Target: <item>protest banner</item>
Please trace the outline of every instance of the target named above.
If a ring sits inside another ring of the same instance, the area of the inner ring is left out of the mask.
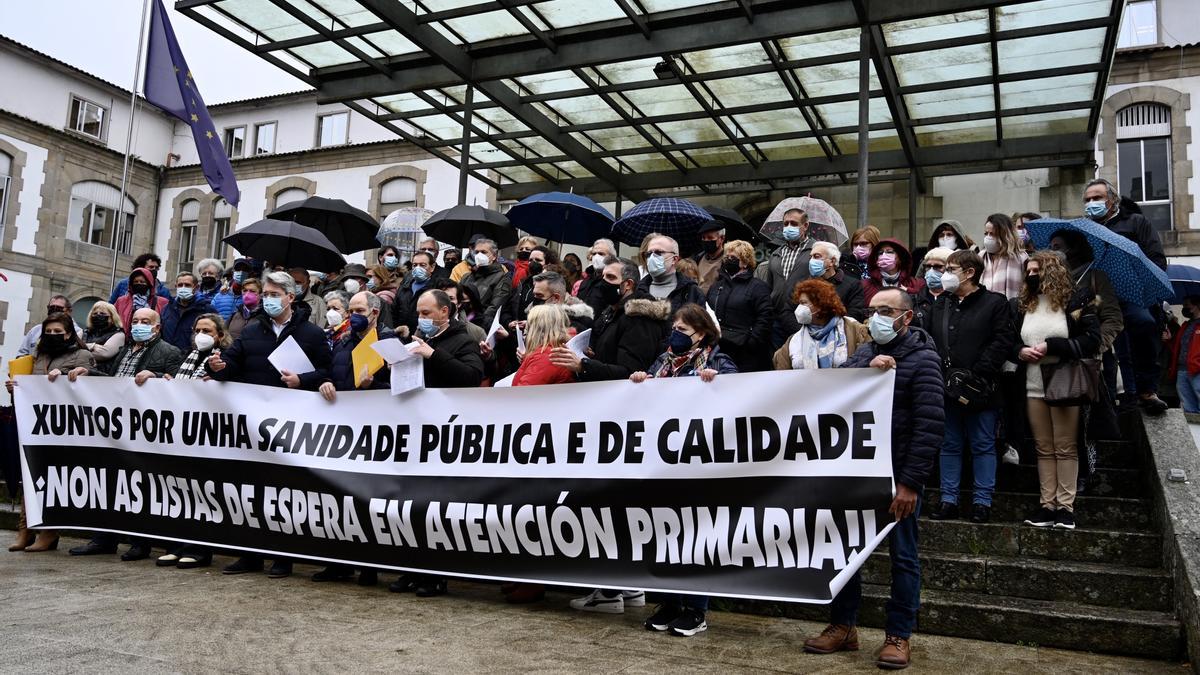
[[[490,389],[424,389],[398,399],[386,391],[343,392],[332,404],[313,392],[214,382],[150,380],[138,388],[131,378],[85,377],[74,383],[26,375],[18,380],[16,400],[30,526],[101,530],[277,556],[467,577],[828,603],[892,527],[891,410],[894,372],[854,369],[721,375],[713,383],[687,378]]]

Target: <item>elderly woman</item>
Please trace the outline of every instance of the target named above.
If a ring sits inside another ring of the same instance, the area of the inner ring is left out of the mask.
[[[514,289],[520,286],[521,282],[528,277],[535,276],[529,273],[529,264],[532,252],[541,244],[536,238],[529,236],[523,236],[517,241],[516,248],[516,259],[514,262],[514,270],[512,278],[512,285]]]
[[[225,271],[224,266],[220,261],[214,258],[207,258],[200,261],[195,265],[194,270],[198,285],[195,295],[196,299],[202,301],[206,299],[213,305],[214,311],[225,316],[231,314],[236,305],[236,298],[228,286],[223,287],[222,280]]]
[[[87,346],[77,334],[74,322],[68,314],[57,312],[49,315],[41,324],[42,332],[33,353],[34,359],[32,375],[45,375],[52,382],[59,376],[78,368],[92,368],[96,363]],[[8,551],[43,552],[56,549],[59,539],[58,532],[50,530],[40,530],[35,534],[26,528],[26,514],[24,502],[22,502],[17,538]],[[11,396],[16,383],[12,378],[6,382],[6,387]]]
[[[239,305],[227,322],[229,335],[235,340],[240,336],[243,329],[259,309],[260,304],[261,284],[260,280],[256,278],[247,278],[240,285],[242,291]]]
[[[707,293],[707,304],[716,315],[721,328],[719,337],[721,349],[736,365],[739,372],[750,372],[770,370],[769,351],[775,311],[770,298],[771,291],[764,281],[755,277],[753,271],[756,266],[755,250],[746,242],[738,240],[727,242],[724,247],[725,257],[718,277]]]
[[[103,301],[99,301],[94,304],[89,313],[86,329],[84,333],[84,341],[88,349],[97,363],[105,363],[117,355],[125,343],[125,336],[120,317],[113,305]]]
[[[796,306],[795,317],[800,327],[774,355],[773,362],[775,370],[834,368],[841,366],[856,350],[859,345],[869,339],[866,327],[847,315],[845,308],[832,286],[824,281],[816,279],[809,279],[796,285],[792,299]]]
[[[325,330],[327,340],[330,344],[334,344],[348,333],[350,326],[349,321],[350,313],[349,309],[350,297],[347,292],[340,290],[326,292],[323,298],[327,308],[326,316],[327,326]]]

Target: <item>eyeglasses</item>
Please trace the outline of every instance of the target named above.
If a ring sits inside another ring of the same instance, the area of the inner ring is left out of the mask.
[[[925,268],[940,271],[947,269],[945,265],[941,263],[927,263]]]
[[[886,318],[894,318],[901,315],[908,310],[886,306],[882,306],[878,307],[867,307],[867,314],[868,318],[878,314]]]
[[[649,255],[656,255],[662,257],[672,255],[676,255],[673,251],[652,250],[648,250],[647,253]]]
[[[47,305],[47,311],[52,313],[55,312],[60,312],[64,313],[67,311],[65,306],[55,305]]]
[[[962,267],[957,265],[947,265],[944,267],[944,271],[952,273],[957,273],[962,271]]]

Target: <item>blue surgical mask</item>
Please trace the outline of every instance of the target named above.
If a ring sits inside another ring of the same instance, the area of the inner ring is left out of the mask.
[[[677,329],[673,329],[669,339],[669,347],[671,352],[675,354],[683,354],[690,350],[693,344],[691,336]]]
[[[431,336],[436,332],[436,327],[433,319],[425,317],[419,317],[417,323],[418,330],[422,335]]]
[[[178,287],[176,290],[176,294],[179,299],[187,301],[192,299],[194,295],[194,289],[187,287]]]
[[[153,327],[146,324],[134,324],[131,328],[130,334],[134,341],[140,343],[148,341],[153,337]]]
[[[942,278],[943,274],[941,271],[934,269],[928,269],[924,277],[926,282],[927,286],[934,290],[942,290]]]
[[[429,278],[429,273],[422,267],[414,267],[412,271],[412,275],[414,280],[418,282],[426,282]]]
[[[800,238],[800,228],[796,226],[785,226],[782,231],[782,235],[785,241],[792,242],[798,241]]]
[[[871,318],[868,325],[869,331],[872,338],[877,344],[886,344],[891,342],[896,337],[897,332],[894,326],[895,319],[885,317],[879,314],[874,314]]]
[[[272,318],[277,317],[282,314],[284,309],[282,299],[277,297],[265,297],[262,301],[263,310]]]
[[[367,329],[370,321],[368,317],[360,314],[355,313],[350,315],[350,327],[353,332],[360,333]]]
[[[232,279],[235,284],[240,284],[244,281],[245,275],[245,271],[234,271],[232,274]]]
[[[377,286],[376,282],[374,278],[369,278],[366,286],[368,290],[374,290]]]
[[[1099,218],[1105,215],[1109,210],[1106,202],[1102,201],[1090,201],[1085,206],[1085,215],[1093,219]]]
[[[651,255],[647,258],[646,267],[649,274],[654,277],[658,277],[664,275],[666,271],[666,263],[664,257],[659,255]]]
[[[808,267],[811,276],[815,278],[822,277],[826,271],[825,261],[821,259],[812,259],[810,258]]]
[[[396,269],[399,265],[399,260],[396,256],[392,255],[386,255],[383,259],[383,263],[386,268],[390,270]]]

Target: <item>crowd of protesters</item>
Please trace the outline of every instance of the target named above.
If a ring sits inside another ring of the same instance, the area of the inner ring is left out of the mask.
[[[380,249],[373,265],[349,264],[335,273],[315,274],[240,258],[227,270],[218,260],[207,260],[163,283],[156,255],[141,255],[109,299],[90,308],[85,326],[75,326],[67,297],[52,297],[44,320],[27,335],[20,352],[35,355],[34,373],[53,379],[104,376],[175,380],[197,378],[308,390],[333,402],[341,391],[388,388],[388,369],[355,373],[350,353],[369,332],[402,339],[423,359],[425,387],[480,387],[510,378],[514,387],[587,381],[696,376],[702,383],[739,372],[858,367],[896,370],[892,438],[897,526],[888,535],[893,584],[879,666],[905,667],[919,603],[918,517],[926,484],[938,467],[939,498],[929,517],[988,522],[999,463],[1035,461],[1041,494],[1024,523],[1031,527],[1074,529],[1076,494],[1093,469],[1093,443],[1110,429],[1121,405],[1160,415],[1167,406],[1157,395],[1162,349],[1186,410],[1200,410],[1200,298],[1188,298],[1182,308],[1188,323],[1176,329],[1163,306],[1136,307],[1118,300],[1109,279],[1094,267],[1086,238],[1070,230],[1056,232],[1047,250],[1033,250],[1023,224],[1039,214],[995,214],[970,229],[983,233],[977,245],[963,224],[949,219],[935,226],[927,245],[914,248],[869,226],[853,232],[842,248],[821,239],[802,210],[784,213],[781,244],[760,263],[751,244],[733,240],[715,223],[699,231],[700,253],[685,258],[672,237],[652,234],[643,241],[635,260],[621,259],[612,240],[596,239],[584,258],[560,255],[532,237],[521,238],[510,261],[493,240],[477,235],[463,253],[426,238],[404,264],[393,246]],[[1095,222],[1133,240],[1152,263],[1166,267],[1155,230],[1104,180],[1088,183],[1079,209]],[[831,605],[831,625],[804,645],[813,654],[858,649],[856,618],[862,589],[856,574]],[[706,629],[706,596],[665,596],[645,628],[688,637]],[[615,613],[646,603],[642,591],[599,589],[570,603],[579,610]],[[1068,400],[1055,384],[1055,373],[1070,367],[1103,370],[1100,387]],[[288,336],[294,338],[316,369],[306,374],[275,370],[267,358]],[[447,578],[406,573],[389,588],[426,597],[447,593]],[[184,568],[211,565],[212,551],[189,545],[168,550],[156,563]],[[47,551],[58,545],[55,532],[25,530],[23,521],[12,551]],[[502,589],[510,602],[539,602],[545,589],[533,584],[506,584]],[[71,555],[115,554],[117,538],[101,533]],[[246,554],[223,569],[227,575],[263,571],[263,558]],[[313,581],[350,580],[357,570],[334,565],[314,574]],[[121,560],[147,559],[152,543],[134,539]],[[292,561],[278,558],[265,570],[273,578],[292,574]],[[565,343],[590,329],[590,345],[582,358]],[[376,570],[361,569],[358,583],[376,584]],[[484,337],[499,316],[494,347]],[[960,484],[968,460],[972,485]]]

